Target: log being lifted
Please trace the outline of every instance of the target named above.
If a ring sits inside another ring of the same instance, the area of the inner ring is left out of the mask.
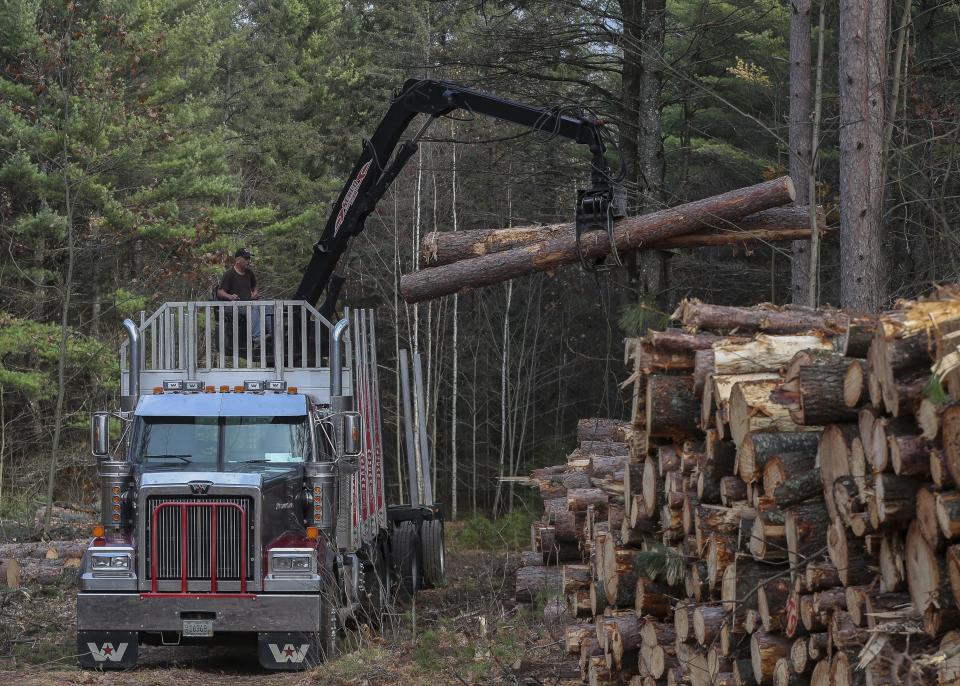
[[[760,211],[787,204],[795,198],[794,185],[788,176],[642,216],[618,220],[613,231],[616,248],[623,251],[645,247],[655,241],[696,232],[706,226],[721,229],[730,222]],[[570,233],[516,249],[474,258],[405,275],[401,278],[400,292],[406,302],[418,302],[474,288],[490,285],[535,272],[548,271],[557,267],[578,262],[581,256],[574,233]],[[582,258],[595,260],[610,254],[610,239],[605,231],[591,231],[581,237]]]
[[[426,235],[419,246],[422,265],[433,267],[525,246],[565,235],[573,235],[575,229],[572,222],[548,225],[484,230],[431,232]],[[648,246],[649,249],[666,249],[719,246],[744,243],[749,241],[766,242],[809,239],[811,234],[808,206],[788,206],[765,210],[745,217],[720,228],[703,227],[694,233],[658,241]],[[817,207],[817,221],[819,232],[824,232],[825,222],[823,207]]]

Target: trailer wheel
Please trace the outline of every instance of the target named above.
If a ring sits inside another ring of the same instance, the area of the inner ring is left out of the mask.
[[[417,589],[420,581],[419,566],[419,536],[414,524],[409,521],[404,521],[394,529],[391,538],[391,546],[393,561],[398,583],[398,588],[401,595],[408,598],[413,596]]]
[[[440,587],[445,583],[445,569],[443,523],[441,520],[429,520],[423,522],[421,526],[421,551],[423,563],[423,577],[425,587],[431,588]]]

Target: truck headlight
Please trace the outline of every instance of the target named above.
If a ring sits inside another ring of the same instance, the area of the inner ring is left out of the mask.
[[[94,553],[92,556],[91,567],[94,572],[127,572],[131,570],[132,566],[132,559],[130,553],[105,553]]]
[[[294,552],[290,551],[276,552],[270,552],[269,565],[271,573],[293,574],[300,575],[302,574],[309,575],[313,574],[315,570],[315,557],[312,550],[308,552]]]

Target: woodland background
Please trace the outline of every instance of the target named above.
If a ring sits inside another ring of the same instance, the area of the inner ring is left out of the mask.
[[[7,0],[0,5],[0,513],[32,507],[48,494],[79,501],[95,470],[85,444],[89,412],[116,404],[121,319],[169,300],[206,299],[237,245],[251,247],[263,298],[291,296],[345,176],[389,104],[389,91],[411,77],[446,79],[534,104],[582,107],[618,131],[632,213],[645,212],[791,172],[805,201],[813,151],[814,194],[837,227],[820,245],[814,303],[878,308],[960,275],[960,112],[960,6],[956,1],[808,0],[566,0],[507,2],[469,0],[336,2],[332,0],[140,0],[92,1]],[[631,257],[629,268],[596,276],[571,268],[420,306],[405,306],[395,295],[399,275],[418,268],[415,246],[424,233],[572,220],[575,189],[587,185],[589,166],[580,146],[494,122],[440,119],[352,246],[343,304],[378,308],[385,434],[396,437],[396,348],[411,347],[425,356],[437,488],[449,516],[522,508],[525,495],[495,478],[554,463],[570,445],[577,417],[624,415],[622,337],[662,323],[676,301],[687,296],[729,304],[808,302],[807,246],[698,249]],[[864,212],[843,207],[872,172]],[[871,150],[879,171],[849,161],[861,149]],[[866,149],[848,136],[869,119]],[[850,106],[851,92],[871,109],[870,118]],[[850,261],[868,265],[864,284]]]

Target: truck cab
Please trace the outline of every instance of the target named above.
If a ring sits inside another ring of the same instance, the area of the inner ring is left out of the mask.
[[[127,339],[121,347],[121,409],[94,414],[91,430],[92,451],[98,458],[102,518],[82,559],[77,607],[78,651],[81,667],[103,669],[126,668],[136,664],[140,645],[208,644],[256,636],[259,662],[267,669],[301,669],[333,654],[338,631],[350,623],[377,622],[404,578],[408,580],[422,557],[419,535],[426,521],[443,527],[438,508],[403,505],[388,508],[384,493],[383,454],[373,312],[354,309],[334,325],[304,301],[211,302],[166,304],[139,324],[126,320]],[[260,332],[248,328],[252,307],[262,308]],[[120,420],[121,438],[111,445],[109,427]],[[273,320],[272,337],[265,322]]]

